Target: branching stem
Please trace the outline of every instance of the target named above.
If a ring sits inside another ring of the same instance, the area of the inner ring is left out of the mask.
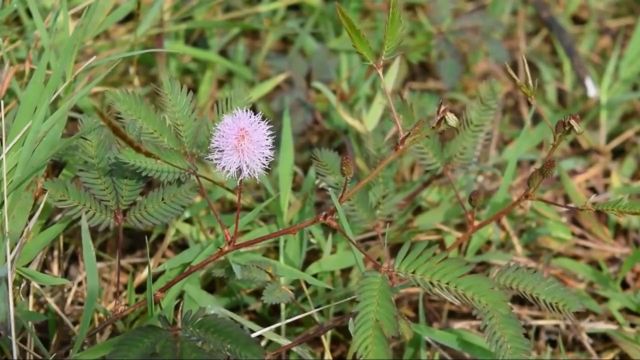
[[[346,238],[367,260],[369,262],[373,265],[376,270],[380,271],[384,268],[379,262],[370,255],[353,239],[349,236],[343,228],[338,225],[335,221],[331,220],[325,220],[322,222],[338,232]]]
[[[391,97],[391,94],[385,83],[383,69],[381,65],[375,65],[374,67],[377,73],[381,80],[381,86],[383,91],[385,95],[396,127],[396,131],[398,132],[398,143],[404,138],[404,134],[401,123],[400,117],[397,112],[393,101]]]
[[[540,181],[534,188],[530,188],[525,191],[517,198],[487,219],[479,223],[472,226],[453,243],[453,244],[446,248],[446,252],[451,252],[469,240],[473,234],[490,224],[501,219],[526,200],[531,200],[535,197],[535,193],[540,183]],[[554,142],[544,158],[543,163],[550,159],[563,141],[563,137],[554,136]]]

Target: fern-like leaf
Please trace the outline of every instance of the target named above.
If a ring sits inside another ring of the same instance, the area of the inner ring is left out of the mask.
[[[493,279],[498,285],[505,289],[517,292],[517,293],[546,310],[569,318],[573,318],[573,312],[580,310],[582,306],[578,297],[554,278],[546,278],[539,272],[534,269],[529,269],[514,265],[510,265],[500,269],[494,274]]]
[[[529,342],[523,335],[523,329],[516,317],[512,312],[506,295],[488,277],[477,274],[468,274],[473,266],[458,257],[449,258],[445,253],[436,254],[437,246],[428,247],[428,243],[420,243],[414,246],[407,242],[397,255],[395,267],[397,274],[415,283],[431,293],[442,297],[452,302],[471,306],[481,319],[486,338],[497,356],[501,358],[524,358],[529,356],[531,351]]]
[[[126,166],[142,175],[154,178],[163,182],[171,182],[188,177],[188,174],[184,171],[176,167],[156,159],[151,159],[128,148],[122,151],[119,155],[119,160]],[[186,168],[188,165],[182,163],[181,159],[174,155],[172,163],[178,163]],[[162,154],[166,156],[168,154]]]
[[[316,172],[320,181],[331,189],[339,192],[344,182],[344,178],[341,174],[340,169],[341,158],[335,151],[326,149],[317,149],[313,151],[312,158]]]
[[[182,214],[187,205],[191,203],[195,194],[193,186],[172,184],[173,185],[165,185],[153,190],[129,209],[126,215],[126,223],[139,228],[144,228],[165,223]]]
[[[359,358],[367,358],[388,359],[393,357],[390,345],[390,338],[399,334],[398,316],[397,311],[392,295],[392,289],[386,276],[375,272],[364,273],[364,278],[360,283],[357,290],[358,303],[356,307],[357,314],[355,318],[355,324],[353,332],[353,340],[350,351],[355,353]]]
[[[83,212],[86,214],[89,225],[104,228],[113,222],[113,213],[102,203],[88,192],[71,184],[66,181],[59,179],[55,179],[46,182],[45,187],[48,191],[50,197],[58,207],[64,208],[68,209],[68,215],[75,218],[79,218]]]
[[[107,355],[107,359],[143,359],[156,358],[179,359],[253,359],[264,358],[264,351],[255,340],[246,333],[233,321],[214,315],[206,315],[202,316],[199,312],[192,316],[189,311],[183,318],[181,328],[170,324],[166,319],[160,318],[162,327],[152,325],[148,325],[136,328],[117,338],[113,346],[113,350]]]
[[[195,112],[195,106],[193,97],[193,93],[183,86],[175,79],[165,78],[160,92],[161,98],[161,105],[166,119],[181,141],[185,149],[193,150],[192,145],[187,135],[189,128],[193,126],[198,121]]]
[[[424,171],[432,171],[441,169],[446,161],[443,153],[441,144],[436,135],[432,134],[423,141],[415,143],[411,148],[416,157],[419,164],[424,167]]]
[[[490,131],[492,124],[496,117],[499,109],[499,93],[495,82],[483,85],[480,89],[478,99],[474,101],[468,109],[465,117],[459,127],[457,136],[445,146],[445,157],[455,164],[462,165],[468,165],[476,161]]]
[[[178,139],[172,128],[168,123],[167,120],[158,114],[155,108],[146,102],[139,93],[121,90],[120,91],[110,92],[108,96],[110,104],[116,109],[122,118],[131,122],[134,127],[140,130],[143,139],[150,141],[155,144],[160,144],[172,148],[181,148]]]
[[[259,359],[264,358],[265,353],[256,340],[248,334],[236,323],[229,319],[215,315],[206,315],[191,322],[183,323],[183,336],[197,343],[204,344],[205,349],[216,352],[221,352],[228,357],[236,359]]]
[[[136,328],[117,338],[112,351],[107,355],[106,359],[129,359],[172,358],[177,358],[175,351],[169,351],[166,348],[162,349],[160,345],[168,343],[174,344],[176,340],[172,337],[170,332],[160,327],[149,325]]]
[[[591,208],[595,210],[618,215],[640,215],[640,201],[636,201],[628,200],[624,198],[620,198],[612,200],[606,202],[590,204]]]

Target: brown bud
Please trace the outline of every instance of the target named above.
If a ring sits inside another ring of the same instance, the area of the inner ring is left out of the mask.
[[[548,178],[552,176],[555,169],[556,163],[555,159],[549,159],[544,162],[544,163],[540,169],[540,172],[543,178]]]
[[[565,133],[566,123],[564,119],[561,119],[556,123],[555,128],[555,133],[556,137],[559,137],[564,135]]]
[[[486,199],[486,196],[485,191],[481,190],[474,190],[469,194],[468,198],[468,202],[470,206],[474,209],[477,209],[483,205]]]
[[[353,165],[351,157],[347,154],[346,154],[342,156],[341,161],[341,172],[342,176],[350,180],[353,176]]]
[[[541,183],[544,179],[541,169],[536,169],[529,177],[527,181],[528,188],[533,190],[537,188]]]

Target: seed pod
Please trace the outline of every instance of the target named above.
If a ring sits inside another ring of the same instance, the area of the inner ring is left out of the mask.
[[[555,169],[556,163],[555,159],[548,159],[543,165],[540,170],[540,172],[543,178],[548,178],[552,176]]]
[[[353,176],[353,166],[351,157],[347,154],[346,154],[342,156],[341,161],[341,175],[347,179],[351,179]]]
[[[541,169],[536,169],[529,177],[527,181],[528,188],[533,190],[537,188],[541,183],[544,179]]]

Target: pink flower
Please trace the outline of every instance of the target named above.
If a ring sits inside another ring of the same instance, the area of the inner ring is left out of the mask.
[[[238,108],[231,113],[223,116],[221,121],[215,127],[210,145],[210,153],[207,158],[227,177],[241,180],[249,178],[257,178],[264,173],[273,157],[273,138],[272,127],[260,113],[256,114],[250,110]]]

